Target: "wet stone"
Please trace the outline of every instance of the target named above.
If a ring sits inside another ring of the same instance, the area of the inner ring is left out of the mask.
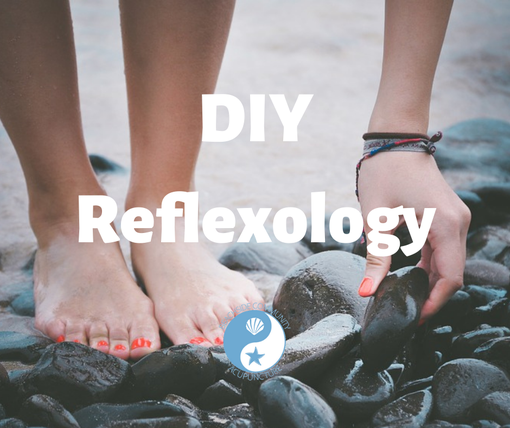
[[[472,285],[493,285],[508,288],[510,285],[510,270],[506,267],[498,263],[485,260],[470,259],[466,261],[466,264],[464,272],[464,283]]]
[[[126,170],[125,168],[115,162],[110,160],[103,156],[94,154],[90,154],[89,159],[93,169],[96,174],[109,173],[116,173],[125,172]]]
[[[337,361],[345,355],[358,343],[360,327],[351,315],[339,314],[333,314],[322,320],[306,331],[288,340],[282,357],[277,364],[279,374],[293,377],[307,383],[315,381]],[[255,405],[260,381],[244,380],[242,389],[243,395],[251,405]]]
[[[500,182],[498,183],[493,183],[479,184],[471,187],[471,190],[479,196],[486,206],[495,212],[499,213],[503,216],[509,217],[508,207],[510,206],[510,183],[506,182]]]
[[[502,368],[508,373],[510,374],[510,337],[503,337],[490,340],[476,348],[472,355],[473,358],[480,359]]]
[[[155,418],[113,422],[113,423],[104,426],[104,428],[201,428],[202,424],[197,419],[181,416],[179,417],[173,417]]]
[[[349,252],[353,252],[352,251],[354,247],[354,243],[342,243],[338,242],[331,236],[329,224],[330,222],[331,214],[327,214],[325,217],[324,242],[311,242],[311,220],[308,220],[308,225],[306,233],[302,241],[313,253],[318,253],[326,251],[337,250]],[[348,219],[344,219],[343,225],[343,229],[344,233],[349,233],[350,227]]]
[[[277,241],[273,242],[265,243],[247,242],[249,243],[235,243],[226,249],[219,259],[220,263],[233,270],[248,271],[258,270],[277,275],[285,275],[290,268],[312,254],[308,248],[300,244],[287,244]]]
[[[9,418],[0,421],[0,428],[26,428],[27,426],[24,422],[19,419],[15,418]]]
[[[291,377],[285,376],[278,376],[264,382],[260,388],[258,400],[260,413],[265,425],[269,428],[314,428],[319,427],[328,428],[337,426],[337,420],[335,414],[323,398],[313,389],[301,382]]]
[[[173,404],[178,407],[182,409],[186,415],[190,416],[199,420],[203,411],[197,407],[194,403],[187,399],[178,395],[170,394],[166,396],[164,401]]]
[[[361,360],[345,359],[339,362],[333,369],[329,370],[317,387],[317,391],[322,395],[331,406],[342,421],[346,418],[353,420],[363,419],[371,415],[381,407],[391,401],[394,396],[394,386],[393,379],[385,370],[378,373],[365,369]]]
[[[168,394],[176,394],[189,399],[196,399],[206,388],[214,383],[216,378],[216,369],[212,355],[206,347],[188,344],[174,346],[160,351],[154,352],[146,356],[132,366],[135,377],[135,386],[136,396],[140,399],[159,399]]]
[[[367,308],[361,334],[361,354],[366,367],[376,371],[384,370],[393,362],[398,353],[412,336],[417,329],[422,307],[428,296],[428,276],[424,270],[420,268],[405,268],[388,275],[381,283],[376,293],[371,299]]]
[[[242,386],[242,380],[238,377],[230,370],[236,367],[231,363],[226,354],[223,347],[210,347],[209,350],[214,360],[216,369],[216,379],[222,379],[238,387]]]
[[[6,418],[6,412],[3,406],[3,405],[0,404],[0,420]]]
[[[48,347],[32,370],[25,375],[21,386],[21,394],[26,397],[36,394],[48,395],[57,400],[65,407],[70,410],[97,402],[117,399],[126,391],[132,387],[133,374],[130,365],[124,361],[81,344],[69,342],[63,342]]]
[[[495,261],[510,245],[510,231],[509,231],[502,227],[492,226],[485,226],[469,235],[467,242],[467,253],[466,255],[468,259],[478,259],[491,261]]]
[[[389,366],[386,370],[393,380],[395,386],[399,383],[399,382],[405,369],[405,368],[404,364],[398,363],[394,363]]]
[[[432,412],[433,402],[433,398],[430,391],[423,390],[408,394],[390,403],[383,407],[373,416],[372,421],[373,427],[382,427],[390,425],[416,427],[421,427],[426,423]]]
[[[397,392],[397,396],[401,397],[408,394],[422,390],[428,389],[432,386],[433,376],[429,376],[424,378],[414,380],[407,382],[400,387]]]
[[[241,390],[233,385],[223,380],[219,380],[219,381],[208,387],[196,402],[201,409],[210,410],[216,410],[220,408],[239,404],[245,402],[241,394]]]
[[[350,314],[359,321],[362,320],[367,301],[356,293],[363,277],[365,266],[365,259],[343,251],[327,251],[309,257],[291,268],[281,282],[273,301],[273,308],[279,311],[288,322],[290,328],[285,331],[287,339],[295,336],[329,315],[336,313]]]
[[[469,356],[481,345],[490,340],[503,337],[510,336],[510,329],[503,327],[492,327],[471,331],[460,335],[453,341],[452,348],[452,357],[457,358]]]
[[[10,382],[9,376],[5,368],[1,363],[0,366],[0,403],[5,404],[10,394],[11,387]]]
[[[20,361],[26,363],[33,363],[39,359],[46,347],[54,343],[51,339],[41,336],[33,336],[11,331],[0,331],[0,360],[11,360]]]
[[[481,324],[488,324],[494,326],[505,326],[510,327],[510,320],[508,317],[510,300],[506,298],[491,301],[491,302],[486,305],[475,308],[466,321],[466,324],[472,328]]]
[[[107,426],[115,422],[127,421],[135,419],[156,418],[179,416],[186,416],[184,410],[174,404],[163,401],[144,401],[128,404],[116,404],[100,403],[89,406],[77,411],[73,415],[81,428],[96,428],[103,425]]]
[[[502,425],[506,424],[510,424],[510,392],[503,392],[499,391],[490,394],[482,398],[474,407],[472,412],[472,416],[482,419],[490,419]]]
[[[34,317],[35,315],[35,306],[33,289],[26,291],[22,293],[11,302],[11,306],[14,312],[19,315],[23,316],[27,316]]]
[[[470,295],[464,291],[458,290],[443,307],[429,322],[430,325],[435,326],[441,326],[448,325],[454,328],[458,328],[465,324],[468,313],[470,313],[474,307],[473,301]]]
[[[36,426],[56,428],[80,428],[76,420],[69,411],[66,410],[59,402],[48,396],[37,394],[28,398],[23,404],[19,412],[19,415],[23,421],[32,427]]]
[[[499,223],[504,220],[500,216],[496,215],[487,207],[479,196],[475,193],[470,191],[463,190],[455,192],[462,201],[469,209],[471,213],[471,221],[469,229],[471,231],[487,224]]]
[[[482,286],[472,285],[468,285],[462,288],[466,292],[470,295],[475,306],[481,306],[486,305],[495,300],[501,299],[507,297],[508,291],[507,289],[500,287]]]
[[[494,421],[488,420],[478,420],[471,423],[471,428],[499,428],[502,426],[500,425]]]
[[[452,422],[464,423],[469,421],[469,413],[472,406],[485,396],[495,391],[510,391],[510,381],[505,373],[500,368],[480,360],[466,358],[451,361],[443,365],[434,376],[433,382],[434,408],[437,417]]]

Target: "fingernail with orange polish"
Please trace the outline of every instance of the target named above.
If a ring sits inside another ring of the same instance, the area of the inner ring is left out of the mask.
[[[65,337],[64,335],[60,335],[57,339],[56,341],[59,343],[63,342],[64,340],[65,342]]]
[[[193,337],[189,342],[189,343],[194,344],[199,344],[203,343],[206,339],[203,337]]]
[[[119,351],[125,351],[126,349],[126,347],[125,346],[121,344],[117,344],[114,348],[114,350]]]
[[[223,343],[223,339],[221,337],[217,337],[216,339],[215,337],[214,343],[217,345],[222,345]]]
[[[97,343],[97,347],[108,347],[109,345],[107,341],[102,340]]]
[[[74,341],[73,339],[73,342],[78,343],[80,343],[80,340],[79,339],[75,339]]]
[[[368,277],[364,277],[363,281],[362,281],[358,291],[359,295],[363,297],[367,297],[371,295],[372,294],[373,282],[372,278]]]
[[[135,349],[145,347],[150,348],[151,344],[152,343],[148,340],[144,338],[138,338],[133,341],[131,345],[131,349]]]

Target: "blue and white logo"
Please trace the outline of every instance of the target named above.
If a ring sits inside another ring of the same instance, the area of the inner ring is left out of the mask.
[[[279,361],[284,351],[286,338],[284,331],[280,323],[271,315],[263,311],[257,310],[250,310],[237,315],[228,325],[225,331],[224,338],[224,348],[228,358],[235,366],[244,371],[249,372],[259,372],[266,371]]]

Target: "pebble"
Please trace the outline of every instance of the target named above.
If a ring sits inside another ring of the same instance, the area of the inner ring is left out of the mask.
[[[244,402],[240,389],[224,380],[219,380],[219,381],[205,389],[205,390],[196,402],[196,403],[201,409],[210,410],[216,410],[220,408],[239,404]]]
[[[364,322],[361,333],[361,354],[366,367],[372,370],[378,371],[386,369],[394,360],[398,353],[412,336],[417,329],[422,307],[428,296],[428,276],[423,269],[415,267],[407,267],[399,270],[387,276],[380,285],[376,293],[371,299],[366,311]]]
[[[494,326],[503,326],[510,327],[509,310],[510,300],[506,298],[491,301],[486,305],[477,307],[472,311],[465,324],[472,328],[481,324],[488,324]]]
[[[480,359],[498,366],[504,369],[508,373],[510,373],[510,337],[503,337],[490,340],[481,345],[475,349],[472,355],[473,358]]]
[[[463,287],[463,291],[467,292],[470,296],[475,306],[481,306],[486,305],[495,300],[501,299],[507,297],[508,291],[507,289],[500,287],[483,286],[473,285],[468,285]]]
[[[494,421],[488,420],[479,420],[471,423],[471,428],[499,428],[502,426],[500,425]]]
[[[11,303],[11,307],[15,313],[19,315],[24,316],[35,317],[35,308],[34,295],[33,288],[22,293],[14,299]]]
[[[466,358],[453,360],[441,366],[434,376],[433,385],[434,404],[436,416],[447,421],[460,423],[469,422],[469,410],[479,400],[492,392],[499,391],[510,391],[510,381],[507,376],[500,368],[480,360]]]
[[[443,307],[429,322],[430,325],[435,326],[441,326],[448,325],[456,329],[461,327],[466,323],[467,315],[474,309],[474,303],[470,295],[466,291],[458,290]]]
[[[9,418],[0,421],[0,428],[26,428],[27,426],[24,422],[19,419],[15,418]]]
[[[510,329],[503,327],[489,327],[491,328],[486,328],[463,333],[454,339],[451,350],[453,358],[460,358],[463,356],[468,356],[472,354],[474,350],[484,343],[492,339],[510,336]]]
[[[510,285],[510,270],[506,267],[498,263],[486,260],[471,259],[466,261],[466,264],[464,272],[464,283],[471,285],[490,285],[508,288]]]
[[[413,380],[405,383],[400,386],[397,392],[397,396],[401,397],[408,394],[422,390],[428,389],[432,386],[433,376],[429,376],[424,378]]]
[[[506,182],[498,182],[496,183],[487,183],[471,186],[471,190],[479,196],[485,204],[488,207],[495,212],[499,213],[503,216],[509,217],[508,207],[510,206],[510,183]]]
[[[216,379],[216,369],[212,355],[206,347],[192,344],[182,344],[154,352],[144,357],[132,366],[135,377],[136,399],[160,399],[169,394],[176,394],[191,399],[197,399],[206,388],[214,383]]]
[[[76,420],[71,413],[64,408],[58,401],[46,395],[37,394],[28,398],[21,407],[19,415],[23,421],[32,427],[36,426],[56,428],[80,428]]]
[[[371,415],[384,405],[390,402],[394,396],[394,385],[393,380],[389,374],[385,371],[376,373],[365,368],[361,360],[351,359],[342,359],[331,371],[330,369],[317,386],[317,390],[326,400],[341,420],[349,419],[352,420],[359,420]]]
[[[20,361],[26,363],[35,363],[41,356],[46,347],[54,342],[49,338],[41,336],[32,336],[12,331],[0,331],[0,360],[11,360]]]
[[[358,295],[358,287],[363,277],[365,266],[365,259],[350,253],[339,251],[326,251],[307,258],[291,268],[282,280],[273,300],[273,308],[279,311],[289,323],[289,328],[285,331],[286,337],[290,338],[302,332],[327,316],[336,313],[342,313],[351,315],[359,321],[362,320],[368,299],[364,299]]]
[[[90,154],[89,159],[93,169],[96,174],[109,173],[116,173],[125,172],[126,170],[125,168],[113,161],[108,159],[101,155],[94,154]]]
[[[1,363],[0,365],[0,403],[6,403],[11,391],[10,379],[6,369],[5,368]]]
[[[128,404],[120,404],[100,403],[89,406],[77,411],[73,415],[81,428],[96,428],[100,426],[107,426],[115,422],[126,421],[136,419],[157,418],[179,416],[186,416],[185,411],[178,406],[169,402],[161,401],[144,401]]]
[[[273,242],[265,243],[247,242],[249,243],[234,243],[226,249],[219,259],[220,263],[233,270],[242,271],[264,271],[271,274],[280,275],[285,275],[290,268],[312,254],[308,248],[300,244],[287,244],[277,241]]]
[[[337,427],[337,420],[335,414],[323,398],[314,390],[305,384],[289,376],[278,376],[264,382],[260,388],[258,396],[259,410],[264,424],[269,428],[324,428]]]
[[[37,394],[48,395],[61,403],[67,409],[71,410],[94,403],[111,399],[117,399],[132,387],[133,375],[130,365],[124,361],[96,350],[87,346],[71,342],[62,342],[48,347],[32,370],[28,371],[24,377],[21,386],[21,395],[27,398],[32,395]]]
[[[499,391],[487,395],[477,402],[472,411],[472,416],[482,419],[490,419],[502,425],[506,424],[510,424],[510,392],[505,392]]]
[[[408,394],[382,407],[372,418],[373,428],[391,425],[402,427],[409,427],[418,428],[424,425],[432,413],[433,407],[433,398],[431,392],[426,390],[422,390]]]
[[[159,418],[141,419],[135,420],[114,422],[103,427],[106,428],[201,428],[202,424],[197,420],[193,418],[180,416],[181,417],[169,417]]]
[[[479,259],[491,261],[495,261],[510,245],[510,231],[502,227],[492,226],[485,226],[469,235],[467,242],[467,251],[466,255],[468,259]]]

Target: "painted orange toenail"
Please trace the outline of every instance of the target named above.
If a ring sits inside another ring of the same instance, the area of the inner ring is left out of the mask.
[[[63,342],[64,340],[65,342],[65,337],[64,335],[60,335],[57,339],[56,341],[59,343]]]
[[[97,347],[107,347],[109,346],[107,341],[102,340],[97,343]]]
[[[193,337],[189,342],[189,343],[194,344],[199,344],[203,343],[206,339],[203,337]]]
[[[144,338],[138,338],[133,341],[131,345],[131,349],[135,349],[139,348],[144,347],[150,348],[151,344],[152,343],[148,340]]]
[[[80,343],[80,340],[79,339],[75,339],[74,341],[73,339],[73,342],[78,343]]]
[[[118,351],[122,351],[126,350],[126,347],[125,346],[121,344],[118,344],[113,348]]]
[[[221,337],[217,337],[214,341],[215,344],[218,345],[222,345],[223,343],[223,339]]]

